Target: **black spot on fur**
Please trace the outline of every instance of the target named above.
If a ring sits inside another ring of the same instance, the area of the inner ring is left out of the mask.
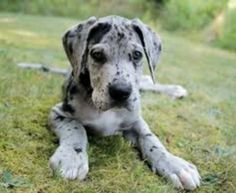
[[[128,54],[129,60],[130,62],[132,59],[132,57],[130,53]]]
[[[122,40],[125,36],[125,34],[121,32],[118,32],[117,34],[118,36],[117,42],[118,40],[118,42]]]
[[[59,115],[54,119],[57,120],[58,120],[62,121],[66,118],[60,115]]]
[[[79,127],[74,127],[75,130],[79,129],[77,128]]]
[[[146,137],[153,136],[151,135],[153,134],[149,133],[145,135]]]
[[[74,148],[74,149],[76,152],[77,153],[81,153],[82,151],[82,149],[80,148],[76,148],[78,147]]]
[[[79,77],[80,82],[84,87],[89,94],[91,94],[93,89],[92,89],[91,85],[89,72],[87,68],[84,70],[85,71],[81,73]]]
[[[73,53],[73,43],[71,41],[68,46],[68,51],[70,55]]]
[[[162,48],[161,43],[158,48],[159,51],[162,51]]]
[[[154,149],[158,149],[159,148],[155,146],[152,146],[152,148],[150,150],[151,153]]]
[[[111,25],[108,23],[99,23],[92,29],[91,29],[90,33],[89,33],[87,41],[88,43],[90,42],[94,44],[99,43],[105,34],[109,32],[111,28]]]
[[[79,91],[78,87],[76,85],[72,85],[70,89],[69,87],[69,91],[70,95],[77,94]]]
[[[113,36],[110,36],[110,40],[113,41]]]
[[[64,101],[63,105],[62,106],[63,111],[64,111],[68,112],[72,114],[76,111],[75,110],[71,105]]]
[[[79,24],[77,28],[77,31],[78,33],[82,31],[83,27],[82,24]]]

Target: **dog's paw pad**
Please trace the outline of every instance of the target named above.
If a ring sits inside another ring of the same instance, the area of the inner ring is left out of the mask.
[[[88,164],[88,160],[87,153],[85,152],[77,152],[71,147],[63,146],[59,146],[58,148],[50,159],[50,167],[51,167],[53,171],[57,171],[63,178],[72,180],[77,179],[77,178],[81,180],[85,179],[89,169]]]

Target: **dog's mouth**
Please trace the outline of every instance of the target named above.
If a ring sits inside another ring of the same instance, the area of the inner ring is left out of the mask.
[[[112,109],[125,109],[129,111],[133,111],[132,110],[133,105],[130,102],[130,100],[124,101],[122,102],[111,100],[110,103],[103,103],[95,102],[94,104],[96,108],[100,111],[104,112]]]

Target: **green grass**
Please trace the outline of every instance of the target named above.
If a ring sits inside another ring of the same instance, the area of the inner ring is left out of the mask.
[[[68,63],[62,48],[60,38],[63,32],[76,21],[62,18],[40,17],[8,14],[0,13],[0,20],[0,168],[0,193],[73,193],[84,192],[131,193],[135,192],[142,193],[167,193],[178,192],[162,179],[151,172],[144,162],[140,160],[138,154],[128,143],[118,136],[102,138],[96,137],[90,137],[89,157],[90,171],[86,182],[69,181],[53,176],[48,166],[48,160],[57,147],[57,141],[55,137],[47,128],[47,118],[50,108],[60,100],[60,89],[63,81],[63,77],[30,70],[23,70],[16,67],[17,62],[34,62],[65,67]],[[196,192],[200,193],[207,192],[217,192],[232,193],[236,192],[236,148],[235,144],[236,136],[236,54],[190,42],[181,37],[177,37],[162,31],[161,35],[163,39],[164,49],[157,75],[160,82],[181,84],[187,88],[190,94],[188,98],[174,102],[169,97],[148,93],[142,94],[143,114],[153,131],[158,134],[165,145],[172,152],[192,162],[198,166],[203,179],[203,185]]]

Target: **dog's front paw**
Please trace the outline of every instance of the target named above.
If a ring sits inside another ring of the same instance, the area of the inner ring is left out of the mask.
[[[161,160],[159,160],[151,166],[153,171],[158,173],[171,181],[176,188],[179,188],[189,190],[193,190],[198,187],[200,186],[200,182],[201,178],[195,165],[189,163],[181,158],[178,157],[171,154],[167,154],[167,156]]]
[[[174,99],[179,99],[187,96],[188,94],[187,90],[181,86],[179,85],[169,85],[165,88],[167,89],[165,90],[167,95]]]
[[[89,169],[88,164],[88,158],[87,153],[83,150],[79,148],[74,148],[70,146],[60,145],[50,159],[50,167],[51,167],[53,171],[58,171],[61,175],[64,178],[73,180],[77,178],[81,180],[85,178],[87,174]]]

